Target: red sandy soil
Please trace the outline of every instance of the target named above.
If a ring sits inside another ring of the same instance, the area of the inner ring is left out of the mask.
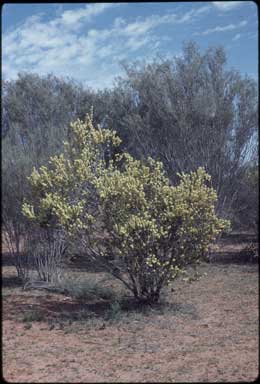
[[[141,312],[137,310],[121,311],[119,319],[112,321],[106,320],[107,302],[103,301],[80,303],[66,296],[37,290],[23,291],[16,281],[14,267],[3,266],[3,376],[9,382],[137,382],[191,382],[252,381],[256,379],[259,371],[258,288],[258,264],[233,265],[205,264],[197,268],[202,277],[198,281],[186,282],[179,278],[173,286],[174,290],[168,289],[164,296],[169,305]],[[41,314],[40,321],[24,321],[31,310]],[[94,315],[89,318],[76,318],[80,312]],[[97,279],[103,274],[95,274]],[[91,274],[85,273],[86,279]]]

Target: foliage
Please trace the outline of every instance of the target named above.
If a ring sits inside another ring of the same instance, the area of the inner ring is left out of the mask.
[[[248,76],[243,76],[235,70],[226,68],[227,59],[224,50],[220,47],[211,47],[202,52],[195,43],[191,42],[184,45],[182,55],[171,59],[155,58],[152,62],[123,63],[125,74],[124,78],[118,78],[113,89],[98,91],[87,89],[70,79],[58,78],[52,75],[42,76],[27,73],[19,74],[17,80],[3,81],[2,88],[2,214],[3,232],[12,254],[19,276],[25,279],[27,273],[21,261],[23,240],[27,238],[27,222],[21,214],[21,206],[24,199],[33,200],[27,178],[35,165],[37,169],[51,157],[60,152],[63,142],[67,137],[67,125],[77,118],[83,119],[92,104],[94,108],[93,122],[103,128],[113,127],[123,140],[119,147],[104,148],[104,157],[106,161],[117,152],[129,152],[134,158],[144,160],[150,156],[162,162],[167,175],[174,186],[178,181],[178,172],[194,172],[202,165],[212,178],[212,185],[217,193],[216,212],[223,217],[229,217],[235,226],[255,226],[258,200],[257,184],[247,180],[253,157],[257,158],[258,99],[256,81]]]
[[[107,155],[122,142],[114,131],[93,127],[93,114],[87,115],[85,123],[79,120],[71,124],[70,141],[64,142],[64,153],[50,158],[48,166],[42,166],[39,170],[35,169],[29,178],[35,203],[24,203],[23,212],[28,218],[42,226],[60,228],[64,229],[70,237],[81,241],[90,257],[105,267],[107,271],[124,283],[139,300],[157,301],[162,287],[178,276],[188,263],[192,263],[200,259],[211,241],[228,226],[228,222],[217,218],[213,207],[218,197],[210,184],[210,177],[203,168],[189,174],[179,174],[180,181],[177,186],[172,186],[164,172],[162,163],[154,161],[151,157],[145,163],[135,159],[127,153],[117,154],[109,161]]]
[[[19,74],[17,80],[3,81],[2,116],[2,175],[3,179],[2,188],[2,210],[3,234],[8,245],[17,269],[18,276],[25,280],[29,271],[24,267],[22,252],[23,241],[27,242],[28,224],[21,212],[21,206],[24,199],[32,199],[27,178],[32,172],[33,165],[39,166],[45,163],[50,156],[60,151],[62,146],[62,142],[66,137],[68,123],[79,116],[84,116],[83,110],[93,105],[98,101],[95,93],[86,89],[72,81],[60,79],[52,75],[41,77],[35,74]]]
[[[237,196],[233,206],[234,218],[234,226],[238,227],[242,227],[248,230],[253,230],[257,236],[258,230],[258,226],[259,218],[258,214],[259,202],[259,167],[256,161],[255,163],[248,164],[244,174],[239,181],[239,192]]]
[[[205,185],[210,178],[202,167],[188,175],[179,175],[180,183],[176,187],[170,186],[168,178],[164,175],[162,164],[151,159],[145,165],[129,156],[125,155],[124,169],[120,171],[110,166],[103,177],[97,182],[101,199],[100,203],[106,230],[110,234],[104,242],[106,247],[107,257],[112,253],[124,263],[124,272],[129,274],[131,287],[136,297],[148,298],[156,301],[164,284],[176,278],[186,265],[198,261],[207,250],[209,244],[226,226],[227,222],[216,217],[214,210],[214,204],[217,198],[214,189]]]
[[[117,81],[117,87],[113,90],[112,105],[108,114],[107,121],[118,133],[124,140],[123,145],[135,158],[142,159],[150,156],[163,162],[167,175],[173,183],[178,182],[177,172],[187,172],[194,171],[202,165],[212,177],[212,183],[218,194],[217,211],[222,215],[229,217],[231,207],[236,215],[239,208],[233,204],[240,193],[240,181],[246,171],[245,163],[252,159],[254,151],[257,147],[258,113],[258,94],[256,81],[248,76],[242,76],[237,70],[226,68],[227,58],[222,47],[211,47],[202,52],[194,42],[189,42],[183,46],[182,55],[171,59],[157,58],[148,63],[143,62],[123,63],[125,76]]]
[[[21,147],[13,145],[11,137],[7,136],[3,139],[2,156],[2,174],[3,182],[1,186],[2,198],[2,212],[3,236],[4,240],[7,245],[15,264],[18,276],[20,278],[25,281],[28,275],[28,265],[25,259],[22,255],[22,239],[26,240],[27,235],[24,217],[21,212],[22,200],[26,195],[28,199],[30,194],[29,184],[25,178],[29,175],[32,169],[32,160],[28,154],[26,156]]]

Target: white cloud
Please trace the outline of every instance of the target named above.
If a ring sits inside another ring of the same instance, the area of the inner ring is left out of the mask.
[[[119,3],[94,3],[74,10],[64,11],[60,9],[51,20],[46,21],[42,15],[35,15],[29,18],[12,32],[8,32],[3,35],[2,45],[3,59],[3,74],[5,78],[14,78],[18,72],[25,71],[35,72],[41,74],[53,73],[57,75],[73,77],[81,81],[88,81],[92,85],[96,87],[103,85],[107,86],[112,83],[112,79],[121,72],[117,62],[132,53],[136,55],[140,49],[148,54],[156,51],[164,40],[156,34],[156,29],[166,24],[170,26],[192,22],[208,11],[210,7],[206,5],[181,14],[169,13],[162,15],[154,15],[144,18],[139,17],[130,21],[121,17],[115,18],[110,27],[101,29],[89,28],[97,16],[111,8],[117,7]]]
[[[218,9],[225,12],[226,11],[232,10],[240,6],[243,2],[244,1],[213,1],[212,4]]]
[[[119,17],[115,19],[114,22],[114,26],[115,28],[119,28],[125,25],[126,23],[126,21],[121,17]]]
[[[232,41],[235,41],[241,38],[241,34],[239,33],[235,35],[232,39]]]
[[[57,20],[57,22],[60,22],[66,25],[73,25],[83,20],[88,22],[89,21],[94,17],[98,15],[103,12],[107,9],[112,7],[116,5],[115,4],[107,3],[97,3],[93,4],[89,4],[82,8],[76,10],[72,10],[64,11],[61,15],[60,19]]]
[[[211,28],[202,32],[199,32],[193,34],[195,35],[203,35],[203,36],[214,33],[230,31],[237,29],[238,29],[247,25],[247,21],[245,20],[237,24],[229,24],[225,26],[217,26],[213,28]]]

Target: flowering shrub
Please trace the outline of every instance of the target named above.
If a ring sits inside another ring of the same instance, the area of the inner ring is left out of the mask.
[[[128,153],[116,154],[113,159],[106,160],[107,154],[111,154],[121,142],[116,132],[94,127],[91,115],[87,115],[85,122],[77,121],[71,125],[70,140],[64,143],[64,154],[50,158],[48,167],[43,166],[38,171],[34,169],[29,179],[35,196],[34,204],[24,203],[23,212],[27,217],[41,225],[51,226],[64,229],[68,236],[81,241],[85,248],[87,255],[124,283],[132,292],[136,298],[153,302],[158,300],[162,287],[174,279],[184,270],[186,265],[195,262],[201,258],[210,244],[220,232],[228,228],[229,222],[216,217],[214,205],[217,200],[216,192],[210,185],[210,177],[203,168],[189,174],[179,174],[180,181],[177,186],[171,186],[161,163],[149,158],[144,162],[132,158]]]

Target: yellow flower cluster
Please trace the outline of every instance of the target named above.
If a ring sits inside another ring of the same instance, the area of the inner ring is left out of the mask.
[[[100,144],[118,146],[121,141],[115,131],[95,129],[93,125],[93,112],[83,121],[77,120],[70,125],[70,141],[64,141],[64,153],[51,157],[47,166],[41,166],[38,171],[34,168],[29,180],[34,193],[34,204],[29,204],[25,202],[22,210],[25,215],[32,220],[40,221],[50,217],[55,218],[57,224],[73,231],[85,229],[93,222],[93,216],[89,211],[89,207],[92,191],[99,174],[104,170],[104,161],[101,155],[102,148],[97,147]]]

